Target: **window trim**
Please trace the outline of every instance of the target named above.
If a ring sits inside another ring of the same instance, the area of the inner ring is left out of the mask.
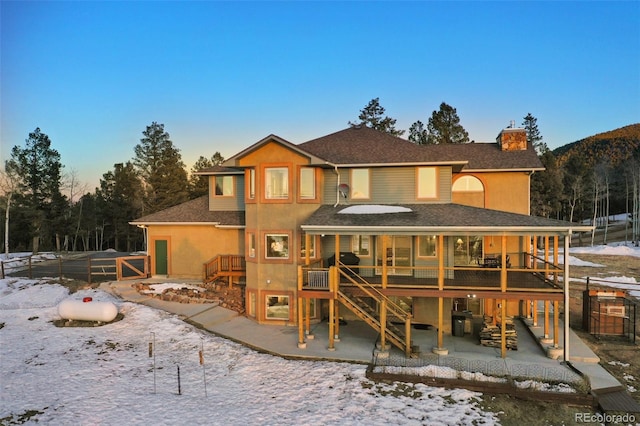
[[[213,196],[217,198],[232,198],[235,196],[236,182],[235,176],[231,175],[216,175],[212,177],[214,182],[213,189]],[[221,188],[223,193],[218,195],[217,190],[218,187],[217,182],[217,178],[223,178],[221,179],[230,178],[231,180],[231,194],[224,194],[224,181]]]
[[[318,201],[320,192],[318,168],[305,165],[301,165],[297,167],[298,184],[297,193],[297,203],[314,203]],[[313,197],[303,197],[301,193],[302,187],[302,170],[306,170],[312,170],[313,174],[313,190],[314,192]]]
[[[260,181],[262,182],[260,186],[257,185],[256,188],[260,188],[260,201],[264,203],[273,203],[275,204],[280,203],[282,204],[291,203],[293,199],[293,189],[292,163],[267,163],[260,165]],[[268,169],[287,169],[287,197],[279,198],[267,198],[266,187],[267,182],[266,175]]]
[[[256,234],[254,230],[250,230],[246,232],[246,256],[247,260],[252,261],[257,261],[257,247]],[[250,254],[253,247],[253,255]]]
[[[350,186],[350,198],[354,200],[371,200],[371,168],[354,168],[350,170],[350,174],[349,178]],[[355,190],[354,179],[354,171],[367,171],[367,187],[365,196],[358,197],[354,197]]]
[[[263,309],[263,313],[262,317],[264,321],[275,321],[288,322],[292,321],[293,316],[294,312],[294,302],[295,302],[293,293],[291,292],[279,290],[266,290],[262,292],[261,304]],[[270,297],[284,298],[285,296],[288,300],[288,318],[268,317],[269,300]]]
[[[416,184],[415,188],[416,192],[416,200],[435,200],[439,199],[440,194],[439,193],[439,179],[440,175],[438,167],[430,166],[417,166],[415,174]],[[425,170],[430,169],[434,171],[434,180],[433,195],[421,196],[420,173],[421,170]]]
[[[258,186],[257,176],[256,169],[252,167],[245,169],[245,183],[246,181],[245,190],[245,199],[247,203],[256,203],[256,189]],[[253,188],[253,195],[251,192]]]
[[[266,231],[261,231],[261,238],[260,247],[262,255],[261,259],[266,262],[271,263],[293,263],[294,257],[292,254],[296,248],[294,242],[292,238],[292,232],[289,230],[270,230]],[[267,236],[287,236],[287,257],[272,257],[268,256],[269,252],[267,249]]]

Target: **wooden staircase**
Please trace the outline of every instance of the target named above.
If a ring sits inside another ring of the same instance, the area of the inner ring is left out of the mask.
[[[231,287],[233,283],[233,278],[246,277],[246,268],[245,257],[240,255],[218,255],[206,261],[203,266],[203,280],[204,284],[213,282],[220,279],[227,279]]]
[[[358,317],[381,334],[381,344],[388,343],[392,344],[404,352],[407,357],[414,356],[411,338],[411,321],[412,315],[386,296],[350,268],[340,265],[340,276],[348,280],[353,286],[338,286],[337,299]],[[396,324],[404,324],[404,329]]]

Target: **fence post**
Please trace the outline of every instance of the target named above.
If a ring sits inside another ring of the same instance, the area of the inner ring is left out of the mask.
[[[88,283],[91,284],[92,282],[92,276],[91,272],[92,268],[91,263],[91,257],[88,257]]]
[[[3,279],[5,278],[4,261],[2,260],[0,260],[0,266],[1,274],[1,278]]]
[[[28,274],[29,279],[32,279],[32,255],[29,255],[28,267],[29,275]]]
[[[61,282],[63,279],[62,258],[61,254],[58,258],[59,260],[59,278]]]

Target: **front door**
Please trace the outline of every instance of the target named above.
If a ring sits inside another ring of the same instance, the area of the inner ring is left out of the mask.
[[[394,236],[389,238],[385,257],[389,275],[412,275],[411,264],[412,266],[412,237],[408,236]],[[379,268],[376,268],[376,273],[381,275],[382,271],[381,265],[383,261],[382,244],[382,237],[376,239],[376,264]]]
[[[155,275],[168,275],[168,253],[167,246],[168,248],[167,240],[155,240]]]

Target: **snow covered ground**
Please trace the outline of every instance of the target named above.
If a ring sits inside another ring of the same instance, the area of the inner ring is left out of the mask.
[[[74,296],[116,303],[125,319],[100,327],[55,327],[51,321],[58,319],[57,304],[67,296],[66,288],[56,284],[43,284],[39,280],[9,279],[0,280],[0,419],[20,422],[20,418],[30,418],[27,424],[88,425],[155,424],[275,425],[298,424],[472,424],[496,424],[497,417],[478,408],[477,393],[465,390],[447,390],[420,385],[386,385],[373,383],[365,377],[365,366],[345,363],[291,361],[260,353],[194,328],[173,315],[141,305],[121,301],[100,290],[84,290]],[[155,341],[153,356],[149,358],[149,342]],[[178,366],[180,370],[180,395],[178,385]],[[204,363],[200,364],[200,350]]]
[[[114,302],[124,316],[123,320],[99,327],[57,327],[51,322],[58,319],[57,304],[69,295],[65,287],[40,280],[8,278],[0,281],[0,424],[106,425],[125,424],[209,424],[218,425],[359,424],[378,425],[401,424],[497,424],[499,419],[492,412],[484,412],[478,405],[478,393],[460,389],[450,390],[406,383],[378,384],[365,378],[365,366],[333,362],[291,361],[260,353],[192,327],[173,315],[146,306],[124,302],[100,290],[82,290],[73,297]],[[612,277],[612,285],[638,286],[638,277]],[[618,254],[640,257],[640,248],[621,247]],[[618,253],[612,246],[605,246],[608,255]],[[573,249],[570,262],[580,262]]]

